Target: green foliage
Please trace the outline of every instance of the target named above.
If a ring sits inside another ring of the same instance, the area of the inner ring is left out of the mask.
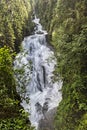
[[[40,0],[38,3],[39,13],[44,24],[46,29],[50,32],[50,29],[52,34],[52,39],[51,43],[53,46],[55,50],[55,55],[57,59],[57,66],[56,66],[54,74],[55,74],[55,78],[54,79],[58,80],[58,72],[63,80],[62,94],[63,98],[58,108],[57,114],[55,120],[55,130],[86,130],[87,128],[87,92],[87,42],[87,1],[85,0],[56,0],[52,6],[49,6],[48,3],[50,3],[54,0],[44,1],[44,2]],[[48,16],[44,17],[45,13]],[[44,13],[43,15],[43,11],[44,9]],[[48,19],[45,18],[49,17],[48,18]],[[49,27],[48,25],[49,22]]]
[[[31,31],[33,26],[31,22],[31,8],[30,1],[20,0],[22,1],[17,0],[13,1],[15,0],[6,1],[8,0],[1,0],[0,3],[0,46],[2,46],[6,45],[12,48],[12,49],[16,49],[17,52],[19,50],[19,46],[23,38],[23,36],[28,35],[30,34],[30,30]]]
[[[4,47],[5,48],[1,48],[0,51],[0,77],[1,75],[0,82],[0,88],[3,88],[1,89],[5,88],[6,91],[6,88],[9,89],[8,91],[8,95],[10,92],[11,97],[13,97],[13,93],[15,92],[12,92],[12,87],[14,87],[15,83],[13,75],[12,62],[12,57],[10,53],[10,50],[8,48]]]
[[[55,120],[56,124],[55,125],[57,130],[76,130],[80,128],[79,123],[83,116],[87,111],[87,97],[86,93],[87,89],[87,79],[86,81],[87,70],[86,65],[87,67],[87,57],[86,59],[87,53],[87,49],[86,45],[87,39],[87,33],[86,28],[87,24],[87,19],[85,15],[86,8],[85,1],[83,2],[79,2],[76,0],[74,3],[74,4],[70,1],[71,2],[70,4],[68,0],[65,5],[61,0],[58,6],[58,12],[60,16],[57,17],[59,17],[58,20],[59,24],[55,23],[55,26],[53,34],[52,33],[53,39],[52,44],[53,44],[56,50],[56,56],[58,60],[58,66],[55,73],[57,73],[59,72],[63,78],[63,86],[62,91],[63,99],[58,108],[57,115]],[[78,5],[80,5],[79,9],[78,11],[77,4]],[[73,13],[73,15],[70,15],[70,13]],[[58,26],[58,29],[56,29],[56,26]],[[69,3],[70,5],[71,6],[67,6]],[[82,10],[80,10],[81,7]],[[61,7],[62,4],[62,9]],[[83,12],[84,9],[84,14]],[[78,16],[79,14],[79,18]],[[83,18],[82,16],[83,14]],[[61,15],[61,19],[60,17]]]
[[[19,45],[20,45],[22,40],[25,35],[29,35],[33,27],[32,23],[31,22],[31,13],[32,13],[31,9],[30,0],[8,0],[1,0],[0,3],[0,130],[30,130],[34,129],[30,127],[30,123],[27,118],[28,114],[27,116],[24,111],[19,112],[19,111],[22,107],[20,105],[20,98],[16,91],[16,84],[14,76],[13,63],[13,61],[15,54],[11,53],[14,51],[18,52],[19,50]]]
[[[75,129],[78,130],[87,130],[87,113],[85,114],[84,114],[79,124],[78,128]]]
[[[12,113],[15,111],[15,112],[19,111],[16,109],[18,108],[19,100],[17,98],[19,97],[17,93],[16,92],[15,82],[13,70],[12,65],[13,60],[12,59],[13,53],[11,56],[10,51],[7,47],[4,47],[0,49],[0,98],[1,96],[0,101],[0,111],[1,111],[0,113],[1,117],[2,117],[7,116],[4,114],[8,113],[7,114],[8,117],[9,116],[9,112]]]
[[[12,118],[0,120],[0,129],[3,130],[33,130],[33,127],[30,126],[30,123],[28,119],[27,118],[27,114],[22,108],[20,111],[20,115],[14,118]]]

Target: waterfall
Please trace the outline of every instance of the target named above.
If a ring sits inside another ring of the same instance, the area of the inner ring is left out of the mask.
[[[20,95],[22,101],[21,104],[28,113],[29,111],[29,118],[33,127],[34,125],[37,130],[40,120],[45,118],[46,113],[53,109],[57,107],[62,98],[61,92],[59,90],[61,89],[62,85],[62,81],[60,80],[57,82],[53,82],[53,72],[55,68],[56,63],[56,59],[54,55],[54,53],[51,49],[47,47],[46,37],[47,33],[44,29],[43,31],[41,24],[39,23],[40,19],[38,19],[35,15],[35,19],[32,21],[35,23],[34,34],[30,36],[24,38],[24,40],[22,44],[22,48],[21,52],[17,55],[15,60],[14,63],[15,75],[17,82],[17,91]]]

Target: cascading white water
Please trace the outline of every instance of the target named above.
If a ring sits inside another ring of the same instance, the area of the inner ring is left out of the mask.
[[[48,111],[58,106],[58,105],[62,98],[61,92],[59,90],[61,89],[62,85],[62,83],[60,79],[59,81],[54,83],[52,78],[53,78],[54,75],[53,74],[54,68],[56,64],[56,59],[55,59],[53,51],[49,48],[47,47],[46,38],[47,32],[44,30],[42,30],[42,27],[40,23],[39,24],[39,20],[35,15],[35,19],[33,21],[36,25],[35,29],[34,34],[28,37],[24,38],[24,40],[22,44],[22,51],[17,55],[15,60],[14,63],[15,75],[18,83],[17,87],[17,91],[18,91],[21,97],[22,101],[21,105],[23,106],[26,111],[30,113],[29,119],[30,119],[32,125],[36,127],[36,129],[38,128],[38,124],[40,120],[40,119],[44,118],[44,114]]]

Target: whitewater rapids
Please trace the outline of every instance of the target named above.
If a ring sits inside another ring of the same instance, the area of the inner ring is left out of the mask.
[[[15,74],[17,82],[17,90],[20,95],[22,100],[21,104],[28,113],[29,111],[29,118],[33,127],[34,125],[37,130],[38,128],[39,122],[40,120],[45,118],[45,114],[48,110],[48,112],[52,109],[58,106],[58,105],[62,98],[62,95],[60,91],[62,86],[62,82],[60,79],[58,82],[54,82],[53,80],[53,76],[54,76],[53,72],[55,68],[56,63],[56,59],[54,55],[54,53],[47,45],[46,38],[47,32],[44,30],[43,30],[38,18],[35,15],[35,19],[33,21],[35,24],[34,34],[30,36],[24,38],[24,40],[22,44],[22,48],[21,52],[17,55],[15,60],[14,63]]]

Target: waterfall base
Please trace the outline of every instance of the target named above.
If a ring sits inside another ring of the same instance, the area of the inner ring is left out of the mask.
[[[42,119],[39,121],[39,125],[38,130],[54,130],[54,119],[56,114],[57,108],[56,106],[55,108],[54,108],[50,110],[45,113],[44,119]]]

